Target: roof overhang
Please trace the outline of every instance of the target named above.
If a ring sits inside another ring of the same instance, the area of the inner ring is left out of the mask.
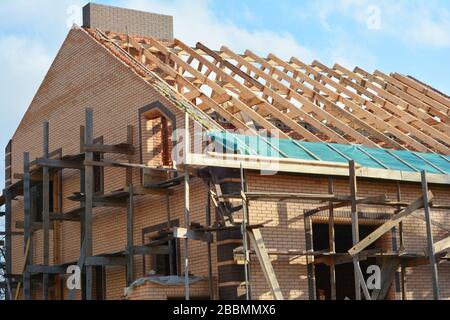
[[[309,161],[286,158],[285,159],[255,156],[215,153],[217,152],[208,152],[204,154],[190,154],[187,164],[196,167],[216,167],[237,168],[241,167],[248,170],[255,170],[274,174],[278,172],[289,173],[349,177],[349,164],[320,161]],[[383,180],[413,182],[421,183],[421,173],[405,171],[369,168],[356,164],[356,171],[357,177]],[[427,177],[428,183],[439,184],[450,184],[450,175],[427,173]]]

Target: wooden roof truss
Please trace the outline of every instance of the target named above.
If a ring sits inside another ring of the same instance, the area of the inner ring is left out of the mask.
[[[349,144],[361,144],[371,147],[381,147],[426,152],[434,152],[449,155],[449,131],[450,99],[443,94],[411,78],[395,73],[390,76],[378,71],[371,74],[358,67],[351,71],[337,64],[330,68],[315,60],[310,66],[294,57],[287,62],[270,53],[265,59],[248,50],[243,54],[238,54],[224,46],[217,52],[198,42],[194,49],[178,39],[168,42],[164,42],[151,38],[141,38],[106,32],[109,41],[119,46],[157,75],[193,105],[218,123],[221,127],[252,135],[263,129],[278,137],[317,142]],[[105,43],[104,38],[96,38]]]

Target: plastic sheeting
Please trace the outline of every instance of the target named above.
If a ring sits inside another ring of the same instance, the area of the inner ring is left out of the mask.
[[[350,159],[362,166],[371,168],[418,172],[424,170],[429,173],[442,174],[450,174],[450,157],[434,153],[430,153],[416,152],[404,150],[396,150],[380,148],[371,148],[361,145],[347,145],[331,143],[315,142],[308,142],[289,139],[281,139],[269,137],[253,136],[242,135],[234,133],[218,131],[210,131],[206,133],[209,138],[216,143],[216,151],[230,153],[249,155],[255,155],[267,157],[289,158],[312,161],[322,161],[342,163],[347,163]]]

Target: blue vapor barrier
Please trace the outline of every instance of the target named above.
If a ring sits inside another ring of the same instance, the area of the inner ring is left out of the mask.
[[[282,139],[270,137],[252,136],[244,135],[222,131],[208,131],[206,134],[208,138],[216,144],[216,150],[220,152],[217,148],[222,148],[222,152],[234,154],[251,155],[279,158],[288,158],[312,161],[321,161],[341,163],[348,163],[349,160],[353,160],[360,165],[364,167],[393,170],[417,172],[424,170],[429,173],[442,174],[450,174],[450,156],[433,153],[413,152],[413,151],[378,148],[372,148],[361,145],[347,145],[331,143],[317,142],[308,142],[289,139]]]

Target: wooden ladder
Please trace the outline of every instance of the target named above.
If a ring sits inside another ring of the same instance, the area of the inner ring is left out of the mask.
[[[261,266],[263,272],[275,300],[285,300],[282,293],[277,279],[269,256],[266,249],[261,233],[260,229],[256,228],[247,231],[251,244],[254,249]]]

